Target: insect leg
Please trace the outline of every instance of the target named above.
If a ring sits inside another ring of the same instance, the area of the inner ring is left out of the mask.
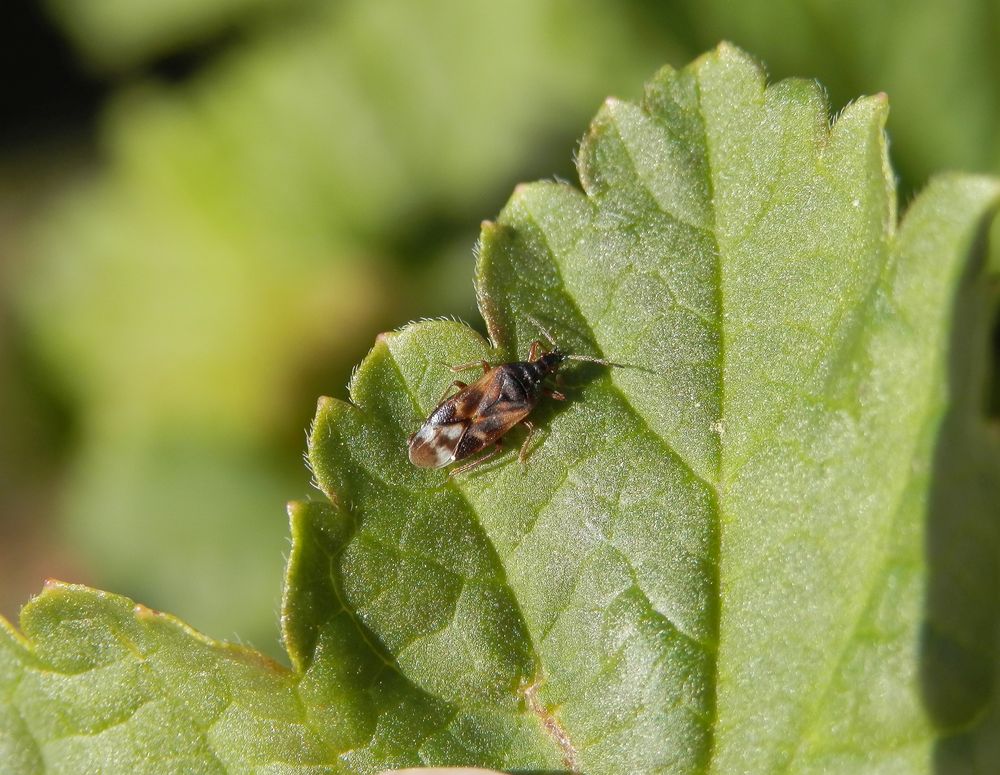
[[[455,380],[446,388],[441,398],[438,402],[438,404],[442,403],[448,395],[453,387],[457,387],[461,390],[469,386],[465,383],[457,380]]]
[[[490,371],[491,367],[488,362],[484,360],[477,361],[448,367],[453,372],[457,373],[479,367],[483,368],[484,375]]]
[[[538,355],[538,351],[542,345],[542,344],[539,340],[535,340],[531,343],[527,358],[527,360],[532,362],[537,360]]]
[[[524,420],[520,423],[528,428],[528,433],[520,449],[518,456],[518,460],[522,465],[526,465],[528,446],[536,429],[530,421]]]
[[[543,388],[543,393],[547,396],[552,398],[556,400],[562,401],[566,399],[565,395],[558,391],[547,388]]]
[[[459,474],[472,470],[493,457],[500,452],[502,448],[501,444],[498,440],[494,445],[491,451],[485,454],[477,459],[451,470],[448,475],[449,479]]]

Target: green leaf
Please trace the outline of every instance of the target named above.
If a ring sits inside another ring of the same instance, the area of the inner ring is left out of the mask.
[[[739,51],[725,45],[679,72],[665,69],[649,84],[642,105],[607,101],[579,150],[582,191],[554,182],[520,187],[497,221],[484,227],[476,282],[493,345],[457,322],[424,322],[380,337],[351,382],[351,404],[322,398],[310,439],[309,462],[330,502],[292,505],[292,542],[282,619],[291,672],[209,641],[124,599],[75,587],[52,586],[23,610],[21,637],[0,633],[0,751],[25,768],[78,771],[97,761],[121,771],[323,770],[359,772],[423,764],[479,764],[509,771],[734,772],[990,771],[996,768],[997,538],[997,449],[981,409],[988,294],[981,270],[983,225],[1000,199],[1000,182],[957,175],[937,180],[913,203],[899,228],[884,136],[885,97],[858,100],[830,126],[822,94],[812,82],[786,81],[766,87],[761,70]],[[454,376],[442,364],[517,359],[539,335],[536,319],[570,352],[615,359],[633,367],[566,366],[566,403],[542,402],[525,468],[512,451],[457,478],[409,465],[405,442]]]
[[[298,693],[296,676],[256,652],[236,646],[214,644],[172,618],[135,604],[124,598],[76,586],[53,583],[22,610],[21,624],[27,643],[5,628],[0,631],[0,719],[0,758],[16,772],[235,772],[283,761],[329,761],[329,752],[308,724]]]

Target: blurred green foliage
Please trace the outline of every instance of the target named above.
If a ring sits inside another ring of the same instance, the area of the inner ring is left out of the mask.
[[[565,150],[604,95],[635,97],[634,88],[663,62],[680,63],[727,38],[766,60],[773,76],[817,77],[829,88],[834,108],[858,94],[885,91],[891,95],[892,154],[905,198],[936,169],[1000,170],[1000,3],[995,0],[848,2],[585,2],[351,1],[172,0],[152,4],[113,0],[48,0],[53,18],[77,44],[83,64],[120,84],[99,120],[100,154],[82,174],[70,167],[39,220],[8,290],[16,312],[12,364],[39,368],[37,396],[57,396],[75,433],[62,437],[69,459],[58,506],[63,542],[76,548],[87,581],[168,609],[218,637],[240,636],[273,651],[287,499],[308,494],[299,454],[316,394],[343,395],[346,376],[380,330],[422,315],[472,315],[471,254],[479,220],[496,215],[516,181],[572,172]],[[158,77],[156,65],[171,57],[188,57],[182,78]],[[27,412],[7,402],[0,412]]]
[[[550,166],[540,149],[553,142],[564,147],[606,90],[640,82],[658,58],[629,47],[629,26],[602,4],[524,2],[482,16],[488,6],[462,2],[317,4],[252,31],[179,84],[135,83],[112,101],[101,124],[104,159],[98,169],[60,196],[42,220],[21,287],[20,309],[35,346],[79,413],[81,430],[62,510],[70,542],[88,557],[93,582],[177,611],[196,625],[223,637],[241,636],[266,648],[274,642],[287,498],[309,493],[299,453],[317,393],[342,393],[350,369],[379,331],[421,314],[473,313],[472,286],[466,263],[480,219],[493,213],[521,174],[537,175]]]
[[[272,5],[284,10],[293,4],[287,0],[266,2],[262,0],[159,0],[153,4],[130,0],[48,0],[48,5],[91,63],[105,69],[122,69],[136,66],[153,58],[210,38]]]

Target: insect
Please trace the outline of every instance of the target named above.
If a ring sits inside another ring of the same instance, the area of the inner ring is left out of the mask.
[[[449,385],[440,403],[430,414],[418,431],[410,436],[408,442],[409,461],[415,466],[423,468],[439,468],[469,457],[492,446],[492,449],[484,455],[452,470],[448,476],[454,476],[477,467],[500,452],[503,436],[519,424],[528,428],[528,434],[521,446],[518,458],[524,464],[530,439],[536,428],[527,418],[544,394],[560,401],[566,399],[563,394],[544,385],[546,378],[556,373],[566,360],[586,361],[616,367],[623,365],[588,356],[568,354],[560,350],[551,336],[537,321],[532,320],[547,338],[553,349],[541,353],[542,343],[536,340],[531,343],[526,361],[506,363],[492,366],[485,360],[449,367],[454,373],[482,367],[483,375],[471,384],[456,380]],[[448,393],[456,386],[459,390],[448,398]]]

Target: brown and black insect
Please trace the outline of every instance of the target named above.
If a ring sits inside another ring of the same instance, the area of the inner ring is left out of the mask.
[[[474,368],[483,368],[483,375],[471,385],[456,380],[447,388],[459,387],[458,392],[442,400],[408,442],[410,463],[420,468],[439,468],[469,457],[492,446],[488,453],[451,471],[450,476],[470,470],[491,458],[501,450],[502,437],[520,423],[529,429],[520,450],[519,459],[523,464],[535,427],[526,419],[544,394],[558,400],[566,400],[564,395],[545,386],[545,379],[553,375],[566,360],[588,361],[608,366],[622,366],[605,360],[588,356],[567,354],[559,350],[552,338],[537,321],[533,321],[545,335],[553,347],[552,351],[541,353],[542,342],[532,341],[526,361],[506,363],[492,366],[486,360],[450,367],[452,371],[459,372]]]

